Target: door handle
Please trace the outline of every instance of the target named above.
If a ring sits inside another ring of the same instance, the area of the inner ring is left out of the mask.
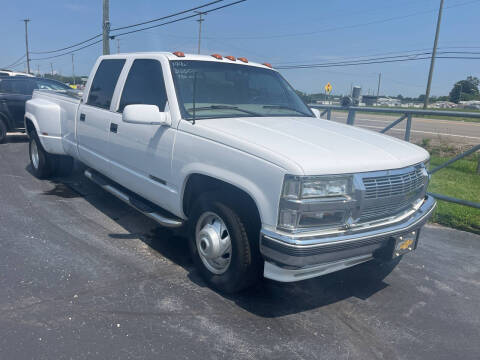
[[[118,127],[119,126],[115,123],[111,123],[110,126],[110,131],[113,133],[117,133]]]
[[[80,116],[80,121],[85,121],[86,117],[84,113],[81,113]]]

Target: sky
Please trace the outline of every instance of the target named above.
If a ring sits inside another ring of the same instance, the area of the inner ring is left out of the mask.
[[[388,53],[399,54],[432,51],[439,0],[353,0],[335,1],[313,0],[248,0],[242,3],[206,15],[203,24],[201,53],[243,56],[252,61],[272,63],[274,66],[315,63]],[[1,1],[0,24],[0,67],[12,64],[25,53],[24,18],[29,18],[29,46],[31,52],[55,50],[80,42],[102,32],[102,0],[22,0],[8,1]],[[376,93],[378,74],[382,74],[380,94],[391,95],[417,96],[425,92],[430,60],[343,67],[281,70],[281,72],[295,88],[309,93],[322,92],[326,82],[332,83],[334,95],[348,93],[352,84],[361,86],[363,94]],[[480,16],[480,0],[445,0],[439,43],[439,51],[463,51],[476,52],[480,58],[479,22]],[[110,42],[111,53],[116,53],[118,45],[121,52],[150,51],[172,51],[197,52],[198,24],[193,18],[176,23],[121,37]],[[112,28],[123,26],[163,16],[207,3],[210,0],[185,0],[169,1],[147,0],[110,0],[110,19]],[[471,75],[480,77],[480,60],[448,59],[437,59],[432,85],[432,96],[447,95],[455,82]],[[31,60],[31,71],[50,72],[52,68],[63,75],[72,75],[72,62],[71,55],[51,59]],[[74,53],[75,75],[88,75],[96,59],[103,51],[100,43]],[[50,55],[32,54],[31,59],[39,59]],[[23,71],[26,65],[22,64],[16,68]],[[213,7],[235,0],[227,0]]]

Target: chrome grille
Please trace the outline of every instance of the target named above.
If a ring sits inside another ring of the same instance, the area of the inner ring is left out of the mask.
[[[408,194],[422,187],[423,187],[425,179],[422,169],[420,168],[404,174],[399,174],[388,176],[371,177],[363,178],[363,183],[365,187],[365,199],[371,199],[386,198],[398,195],[403,195]]]
[[[372,176],[364,175],[362,180],[365,190],[363,198],[364,203],[362,209],[359,220],[362,222],[381,219],[396,215],[410,208],[424,193],[426,181],[426,173],[422,167],[410,167],[405,169],[395,171],[391,175]]]

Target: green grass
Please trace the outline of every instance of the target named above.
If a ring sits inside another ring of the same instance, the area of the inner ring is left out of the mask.
[[[480,175],[476,174],[477,161],[479,155],[475,155],[458,161],[439,171],[432,175],[428,191],[471,201],[480,202]],[[432,221],[443,225],[475,233],[480,235],[480,209],[473,208],[439,200],[437,208],[433,217]],[[433,150],[430,165],[431,169],[449,159],[449,157],[443,157],[436,155]]]

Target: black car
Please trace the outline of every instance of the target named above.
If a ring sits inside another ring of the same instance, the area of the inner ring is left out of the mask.
[[[69,86],[57,81],[43,78],[16,76],[10,76],[8,77],[0,77],[0,143],[5,141],[7,132],[24,130],[24,124],[25,104],[27,100],[31,99],[32,95],[34,89],[43,89],[61,91],[74,91]]]

